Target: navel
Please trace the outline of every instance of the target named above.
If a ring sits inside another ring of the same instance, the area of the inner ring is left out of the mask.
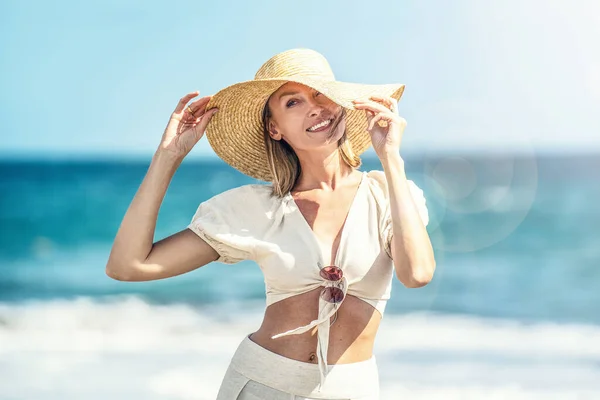
[[[314,353],[310,353],[309,360],[310,361],[312,362],[313,361],[316,359],[316,354]]]

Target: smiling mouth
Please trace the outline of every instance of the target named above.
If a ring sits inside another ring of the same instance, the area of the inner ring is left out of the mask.
[[[333,119],[328,119],[330,120],[325,121],[320,124],[316,125],[319,128],[313,129],[313,127],[307,129],[308,132],[319,132],[327,130],[332,125],[333,121]]]

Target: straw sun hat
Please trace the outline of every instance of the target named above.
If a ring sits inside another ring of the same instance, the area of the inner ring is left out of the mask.
[[[351,100],[359,98],[367,98],[373,95],[394,97],[398,101],[404,90],[404,84],[364,84],[336,81],[328,62],[323,55],[311,49],[291,49],[275,55],[261,66],[253,80],[237,83],[227,87],[214,94],[205,109],[218,107],[220,111],[212,117],[206,129],[206,136],[212,148],[219,157],[234,168],[247,175],[268,182],[272,181],[272,176],[268,167],[262,122],[262,113],[267,100],[279,87],[288,82],[296,82],[315,89],[340,106],[346,108],[346,133],[355,154],[360,155],[371,145],[370,134],[366,131],[367,123],[365,111],[355,109]]]

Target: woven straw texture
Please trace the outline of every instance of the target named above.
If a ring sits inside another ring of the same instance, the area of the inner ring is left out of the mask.
[[[404,84],[393,84],[373,85],[336,81],[333,73],[325,57],[312,49],[292,49],[276,55],[263,64],[256,74],[254,80],[242,82],[227,87],[214,94],[205,109],[218,107],[220,111],[213,116],[205,132],[210,145],[220,158],[239,171],[254,178],[269,182],[273,179],[268,167],[261,117],[264,105],[272,93],[287,82],[296,82],[315,89],[334,102],[346,109],[346,131],[353,150],[359,156],[371,145],[370,136],[366,130],[367,122],[365,111],[355,109],[351,100],[377,95],[382,96],[389,96],[399,100],[404,90]]]

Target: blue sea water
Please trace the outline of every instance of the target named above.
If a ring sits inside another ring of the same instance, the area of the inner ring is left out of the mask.
[[[513,398],[589,398],[600,393],[600,259],[600,155],[561,156],[477,155],[454,154],[406,158],[407,176],[423,189],[430,215],[429,231],[438,264],[433,282],[420,289],[406,289],[396,280],[377,342],[382,365],[390,365],[381,376],[383,393],[403,393],[414,398],[478,398],[485,392]],[[32,373],[37,381],[79,372],[86,383],[85,398],[103,398],[128,388],[126,381],[104,388],[91,377],[97,368],[121,371],[110,354],[117,354],[122,366],[173,365],[169,373],[159,369],[136,374],[146,391],[131,392],[132,398],[211,398],[241,334],[258,328],[264,308],[264,282],[259,267],[250,261],[230,266],[214,263],[177,277],[151,282],[118,282],[106,277],[104,270],[115,233],[149,166],[149,160],[111,160],[0,160],[0,398],[52,398],[40,386],[27,386]],[[155,241],[186,228],[200,202],[231,187],[256,182],[217,160],[198,161],[186,160],[176,172],[159,212]],[[78,398],[72,386],[47,383],[57,398]],[[201,359],[211,356],[212,364],[185,365],[183,353],[196,352]],[[193,395],[199,372],[206,381],[206,391]],[[382,169],[377,159],[363,161],[362,170]],[[430,375],[445,362],[450,369]],[[567,383],[566,374],[575,382],[574,387]],[[169,348],[169,357],[158,348]]]
[[[418,290],[406,290],[397,282],[389,307],[391,313],[422,310],[522,319],[600,323],[600,204],[600,157],[520,159],[506,156],[495,160],[458,157],[435,160],[407,162],[407,175],[424,190],[431,219],[428,229],[434,243],[438,267],[432,284]],[[264,298],[264,284],[257,265],[249,262],[232,267],[213,265],[170,280],[130,284],[114,281],[104,275],[104,267],[115,233],[148,167],[148,161],[130,162],[125,161],[25,162],[0,162],[0,301],[11,302],[35,298],[45,300],[83,295],[94,296],[123,293],[138,293],[153,302],[219,302],[223,297],[240,300]],[[186,227],[200,202],[226,189],[255,181],[218,161],[206,162],[184,162],[174,177],[161,208],[157,224],[156,241]],[[377,160],[363,162],[362,170],[382,169]],[[513,170],[509,179],[497,176],[507,174],[507,163]],[[469,162],[472,172],[464,167]]]

